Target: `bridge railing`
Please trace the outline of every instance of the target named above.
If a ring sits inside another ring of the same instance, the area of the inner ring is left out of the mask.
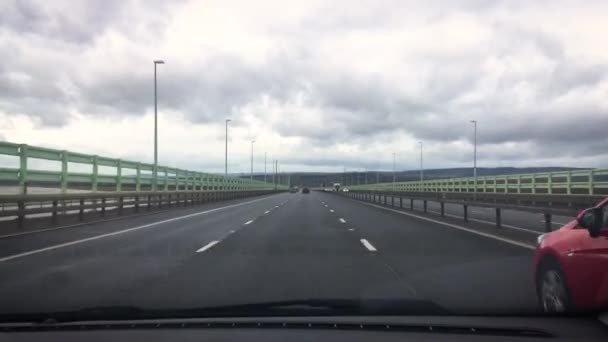
[[[85,221],[85,217],[103,218],[107,215],[122,215],[126,213],[137,213],[147,211],[179,206],[185,206],[264,195],[278,192],[282,190],[250,190],[212,191],[182,191],[100,192],[49,194],[0,195],[0,221],[11,223],[16,221],[18,227],[23,228],[26,219],[33,219],[37,218],[47,225],[57,224],[59,219],[70,216],[76,217],[79,222]]]
[[[608,169],[589,169],[587,170],[579,170],[552,172],[545,172],[526,174],[469,177],[462,178],[430,179],[421,181],[395,182],[394,187],[392,182],[385,183],[349,186],[348,189],[359,190],[398,191],[405,192],[447,192],[510,193],[533,194],[608,194]]]
[[[604,195],[542,194],[500,193],[472,193],[450,192],[404,192],[380,190],[350,190],[346,192],[331,192],[359,200],[383,205],[414,210],[414,201],[420,201],[423,205],[423,211],[427,213],[427,202],[435,202],[440,204],[440,216],[445,216],[445,203],[462,205],[464,221],[468,221],[468,207],[484,207],[496,209],[496,226],[501,228],[501,210],[505,209],[544,214],[546,231],[552,231],[552,215],[576,216],[581,210],[594,206],[604,199]]]
[[[93,191],[153,191],[154,174],[154,165],[150,164],[81,153],[0,141],[0,183],[6,185],[18,185],[20,193],[27,193],[27,188],[35,186],[58,188],[61,192],[65,192],[69,189]],[[229,191],[274,189],[274,184],[236,177],[227,177],[206,173],[162,166],[157,166],[157,191]],[[39,166],[41,161],[55,165],[54,168]],[[11,158],[15,167],[5,167]],[[278,189],[285,189],[281,184]]]

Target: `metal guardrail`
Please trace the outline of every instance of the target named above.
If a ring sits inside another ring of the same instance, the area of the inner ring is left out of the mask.
[[[108,211],[115,210],[118,215],[122,215],[124,209],[131,208],[136,213],[142,210],[148,210],[176,206],[186,206],[276,193],[282,191],[268,190],[242,190],[240,191],[168,191],[146,192],[109,192],[62,194],[4,195],[0,196],[0,218],[16,218],[18,227],[23,228],[26,218],[43,215],[51,218],[51,223],[57,223],[59,216],[78,215],[79,221],[84,221],[85,212],[97,212],[103,218]]]
[[[431,192],[402,192],[359,190],[349,190],[349,192],[334,192],[354,199],[397,207],[404,208],[404,199],[410,201],[409,206],[410,211],[414,209],[414,201],[423,201],[423,211],[427,213],[427,201],[440,203],[441,216],[445,216],[445,203],[458,204],[463,206],[463,219],[468,222],[468,207],[487,207],[496,209],[496,226],[501,228],[501,210],[506,209],[537,213],[543,213],[545,220],[545,231],[552,231],[551,219],[553,215],[575,216],[582,210],[594,206],[606,197],[601,195],[576,195],[542,194],[492,193]]]
[[[18,159],[19,167],[4,167],[0,164],[0,183],[12,185],[19,185],[22,193],[26,193],[29,186],[59,187],[64,193],[68,188],[89,190],[120,191],[130,190],[137,191],[153,191],[154,173],[154,165],[143,163],[80,153],[6,142],[0,142],[0,157]],[[234,177],[229,177],[162,166],[157,166],[157,191],[195,191],[207,190],[212,191],[223,190],[227,191],[246,190],[258,190],[287,189],[286,185],[268,183],[260,181]],[[36,160],[54,161],[60,164],[60,171],[34,169],[31,164]],[[89,168],[91,172],[75,172],[71,170],[73,165],[75,169]]]
[[[394,183],[394,191],[421,192],[472,192],[489,193],[560,194],[608,194],[608,169],[590,169],[586,170],[579,170],[508,175],[485,176],[443,179],[432,179],[420,181],[400,182]],[[389,191],[393,190],[393,182],[362,185],[352,185],[347,188],[354,190],[374,190]]]

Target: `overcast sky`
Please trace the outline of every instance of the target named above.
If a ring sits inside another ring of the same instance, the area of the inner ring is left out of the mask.
[[[0,140],[51,147],[148,162],[153,161],[153,59],[162,59],[167,63],[158,67],[159,164],[212,172],[224,171],[224,120],[230,117],[229,162],[231,172],[248,171],[252,138],[256,172],[264,169],[264,151],[270,160],[278,158],[286,171],[332,171],[392,168],[392,152],[397,153],[397,168],[411,169],[419,167],[419,141],[423,141],[425,168],[472,166],[473,126],[469,120],[478,120],[478,165],[486,167],[507,166],[567,166],[608,167],[608,1],[407,1],[403,0],[335,1],[142,1],[114,0],[84,1],[2,1],[0,10]]]

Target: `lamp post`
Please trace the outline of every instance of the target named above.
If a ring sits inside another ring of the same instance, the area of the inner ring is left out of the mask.
[[[477,120],[471,120],[470,122],[474,124],[474,147],[473,162],[473,166],[474,186],[474,192],[477,192],[477,164],[476,160],[477,142]]]
[[[392,187],[392,191],[395,192],[395,185],[396,177],[395,173],[396,169],[396,153],[392,153],[393,157],[393,178]]]
[[[153,181],[153,191],[157,191],[158,173],[158,123],[157,116],[158,118],[157,111],[157,64],[164,64],[164,61],[160,60],[153,61],[154,65],[154,158]]]
[[[423,173],[423,142],[421,141],[419,141],[420,147],[420,187],[421,191],[424,191],[423,180],[424,182]]]
[[[251,143],[251,162],[250,177],[250,181],[254,180],[253,179],[253,146],[255,142],[255,140],[252,140]]]
[[[273,160],[272,163],[272,180],[273,186],[275,189],[276,191],[276,160]]]
[[[228,166],[228,123],[231,122],[231,119],[226,119],[225,122],[225,175],[224,179],[227,180]]]

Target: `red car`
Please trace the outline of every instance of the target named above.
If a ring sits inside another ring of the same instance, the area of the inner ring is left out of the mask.
[[[608,197],[596,206],[582,211],[576,219],[555,231],[540,235],[534,259],[536,286],[540,306],[543,311],[555,313],[604,309],[608,308]]]

